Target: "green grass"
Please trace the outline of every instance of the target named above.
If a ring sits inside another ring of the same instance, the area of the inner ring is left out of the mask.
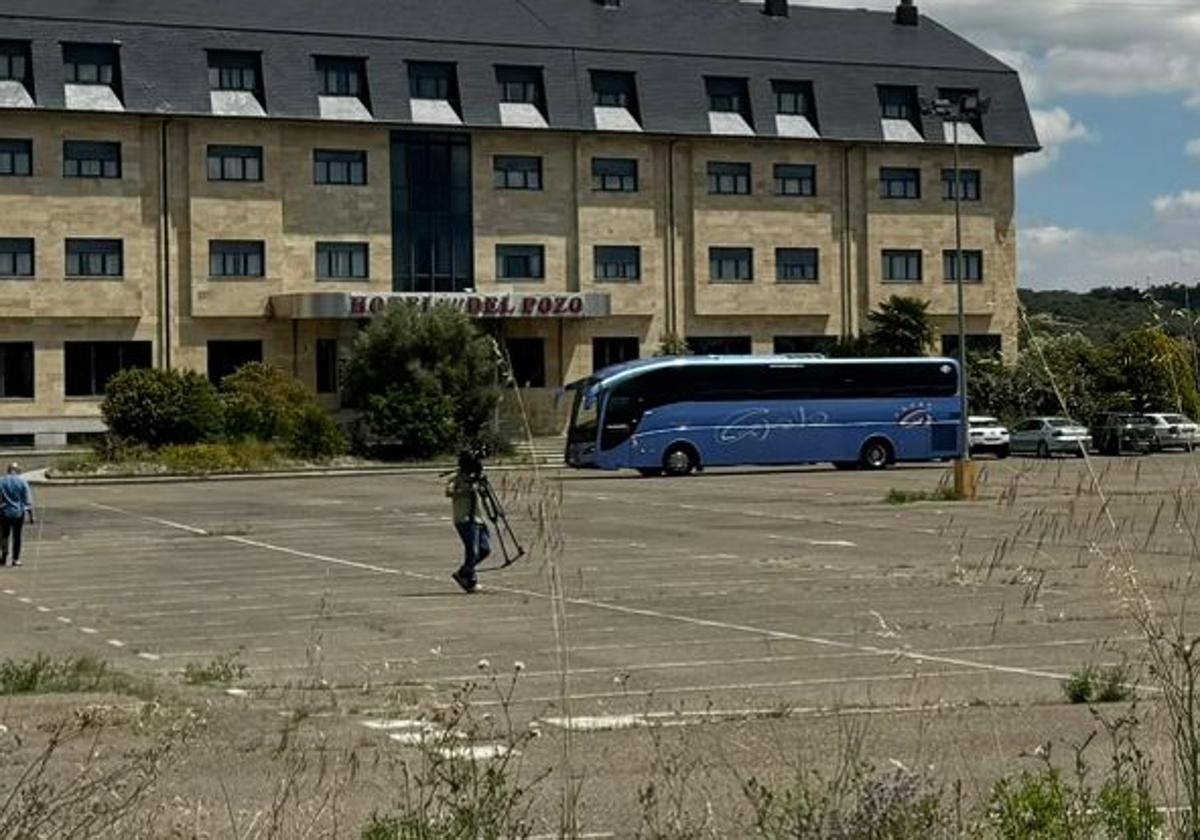
[[[950,502],[963,501],[961,497],[952,486],[939,486],[935,491],[911,491],[894,488],[890,489],[885,497],[885,503],[892,505],[901,505],[922,502]]]
[[[105,452],[97,451],[72,455],[59,459],[54,468],[54,473],[65,474],[148,475],[161,474],[194,475],[246,472],[303,466],[303,462],[290,457],[276,444],[252,440],[229,442],[166,446],[156,451],[141,447],[118,448]]]
[[[17,660],[7,659],[0,663],[0,696],[94,692],[108,691],[142,697],[154,695],[148,686],[112,669],[102,660],[87,656],[60,660],[53,660],[43,654],[31,659]]]
[[[1118,665],[1101,667],[1088,665],[1074,671],[1062,685],[1064,695],[1071,704],[1122,702],[1132,698],[1133,692],[1127,667]]]
[[[195,686],[222,686],[229,685],[246,676],[248,672],[246,667],[237,661],[237,654],[233,654],[218,658],[206,663],[189,663],[185,666],[183,674],[184,680],[187,684]]]

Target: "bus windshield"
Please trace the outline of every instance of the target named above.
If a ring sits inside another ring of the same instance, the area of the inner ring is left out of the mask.
[[[571,418],[569,437],[569,442],[578,443],[594,441],[596,437],[599,415],[599,399],[594,395],[588,395],[588,389],[592,382],[586,381],[577,384],[574,388],[575,394]]]

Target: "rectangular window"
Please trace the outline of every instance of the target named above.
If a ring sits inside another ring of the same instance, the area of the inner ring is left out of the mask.
[[[367,243],[340,242],[318,242],[316,248],[316,275],[318,280],[359,280],[369,278],[369,247]]]
[[[0,41],[0,81],[15,81],[23,84],[28,80],[29,60],[29,42],[9,41]]]
[[[774,168],[775,194],[781,196],[811,197],[816,195],[816,185],[815,166],[808,165],[776,164]]]
[[[71,278],[119,278],[123,276],[123,241],[119,239],[67,239],[65,247],[66,259],[66,277]]]
[[[979,170],[967,169],[959,169],[959,198],[963,201],[981,201],[981,174]],[[942,173],[943,195],[944,200],[951,200],[955,199],[954,190],[954,169],[944,169]]]
[[[262,148],[257,146],[208,145],[207,153],[208,180],[213,181],[262,181],[263,176],[262,155]]]
[[[610,366],[636,360],[640,357],[640,340],[635,337],[593,337],[593,371],[597,371]]]
[[[883,199],[919,199],[921,195],[921,174],[919,169],[905,168],[891,168],[885,167],[880,169],[880,194]]]
[[[34,240],[30,238],[0,238],[0,278],[31,278],[35,275],[34,254]]]
[[[118,50],[115,45],[97,44],[63,44],[64,68],[64,81],[71,84],[116,86],[118,81]]]
[[[819,253],[817,249],[809,248],[778,248],[776,252],[776,278],[778,283],[817,283],[819,278]]]
[[[705,80],[710,112],[736,113],[745,115],[749,113],[749,98],[745,79],[720,77],[707,77]]]
[[[433,100],[450,100],[456,98],[453,94],[454,65],[447,63],[425,62],[408,62],[410,97],[414,99]]]
[[[227,376],[247,364],[263,362],[263,346],[261,340],[213,340],[207,342],[207,370],[209,378],[214,384],[218,384]]]
[[[117,142],[75,141],[63,141],[63,176],[69,178],[92,178],[121,179],[121,144]]]
[[[542,189],[542,161],[541,157],[525,156],[498,156],[494,156],[494,185],[496,189],[538,191]]]
[[[496,261],[497,279],[518,280],[540,280],[544,278],[544,245],[496,245]]]
[[[709,162],[707,166],[708,176],[708,194],[726,194],[749,195],[751,191],[751,165],[747,163]]]
[[[997,357],[1002,354],[1002,336],[993,334],[966,334],[966,350],[968,356],[978,356]],[[941,336],[942,356],[954,358],[958,356],[959,340],[958,334],[948,334]]]
[[[696,355],[752,355],[752,341],[750,336],[719,336],[715,337],[687,337],[688,348]]]
[[[496,74],[501,102],[513,104],[530,104],[542,109],[544,100],[541,68],[522,66],[496,66]]]
[[[363,98],[365,94],[365,66],[363,60],[354,58],[316,57],[315,61],[319,80],[319,91],[321,95],[335,97],[350,97]]]
[[[834,336],[776,336],[773,341],[773,350],[776,355],[803,354],[828,354],[836,348],[838,343],[838,338]]]
[[[916,123],[920,115],[917,93],[915,88],[904,86],[879,86],[878,92],[882,118],[892,120],[904,120]]]
[[[0,342],[0,399],[34,399],[34,346],[32,342]]]
[[[638,163],[636,159],[598,158],[592,158],[592,190],[597,191],[624,192],[636,192],[638,188]]]
[[[897,283],[920,283],[922,279],[922,252],[918,250],[884,250],[882,254],[883,278],[884,282]]]
[[[335,394],[339,392],[338,345],[337,339],[317,339],[315,351],[316,355],[316,391],[320,394]]]
[[[772,86],[775,97],[776,114],[780,115],[812,117],[812,88],[811,83],[777,80],[772,82]]]
[[[87,397],[102,396],[110,378],[121,370],[133,368],[151,368],[152,344],[148,341],[112,341],[78,342],[66,341],[64,345],[65,393],[66,397]]]
[[[969,283],[982,282],[984,278],[983,271],[983,253],[979,250],[963,250],[962,255],[962,262],[965,281]],[[943,252],[944,270],[944,278],[946,282],[958,282],[958,262],[956,250],[947,250]]]
[[[747,283],[753,281],[753,250],[748,248],[711,247],[709,251],[710,261],[710,283]]]
[[[544,340],[540,338],[515,338],[505,340],[506,349],[511,368],[514,383],[521,388],[541,388],[546,386],[545,351]]]
[[[32,172],[32,141],[21,139],[0,139],[0,176],[30,176]]]
[[[320,185],[351,185],[360,186],[367,184],[367,151],[346,151],[315,149],[314,154],[314,183]]]
[[[265,272],[264,242],[258,241],[211,240],[210,245],[210,276],[214,278],[254,278],[263,277]]]
[[[972,88],[938,88],[938,99],[947,101],[951,103],[955,111],[950,117],[944,118],[948,123],[953,121],[972,126],[979,135],[983,137],[983,114],[989,109],[986,102],[981,103],[978,89]]]
[[[592,70],[591,75],[593,94],[593,105],[601,107],[622,107],[637,115],[637,106],[636,83],[634,74],[626,72]]]
[[[594,246],[595,277],[596,281],[623,282],[636,282],[640,280],[640,246]]]
[[[210,89],[218,91],[243,91],[258,94],[261,90],[261,60],[259,54],[253,52],[212,50],[208,52],[209,80]]]

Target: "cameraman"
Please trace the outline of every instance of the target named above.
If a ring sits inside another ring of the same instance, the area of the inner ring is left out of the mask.
[[[467,451],[459,455],[457,471],[447,485],[446,494],[452,501],[454,524],[463,544],[465,552],[462,566],[452,574],[453,578],[466,593],[472,593],[477,587],[476,567],[491,554],[488,529],[482,517],[481,504],[477,485],[483,475],[483,464],[479,454]]]

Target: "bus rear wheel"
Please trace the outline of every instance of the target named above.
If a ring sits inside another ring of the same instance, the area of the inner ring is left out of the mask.
[[[886,468],[892,463],[893,453],[890,444],[883,439],[870,440],[864,445],[860,455],[860,466],[867,470],[881,470]]]
[[[681,445],[671,446],[664,455],[663,470],[668,476],[685,476],[690,474],[698,468],[698,460],[695,454],[689,447]]]

